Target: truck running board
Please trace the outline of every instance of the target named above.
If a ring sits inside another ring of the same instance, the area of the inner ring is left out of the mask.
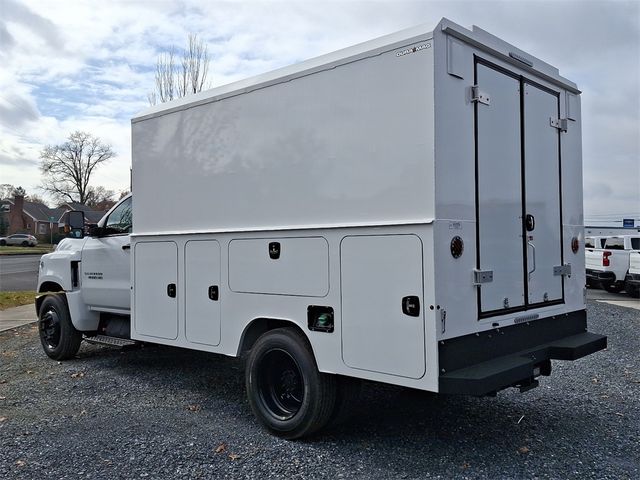
[[[90,343],[105,345],[124,348],[125,347],[130,347],[140,343],[133,340],[103,335],[95,335],[97,336],[86,337],[83,339]]]

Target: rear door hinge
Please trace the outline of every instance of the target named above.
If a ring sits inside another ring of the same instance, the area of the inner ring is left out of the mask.
[[[493,282],[493,270],[482,270],[474,269],[473,274],[474,272],[474,285],[480,285],[485,283],[489,283]]]
[[[484,92],[480,90],[479,86],[475,85],[471,87],[471,101],[487,105],[490,105],[490,99],[489,95]]]
[[[562,132],[566,132],[568,127],[568,120],[565,118],[559,119],[552,117],[550,117],[550,126],[556,128]]]
[[[565,265],[554,266],[553,268],[553,272],[554,276],[570,276],[571,274],[571,264],[563,264]]]

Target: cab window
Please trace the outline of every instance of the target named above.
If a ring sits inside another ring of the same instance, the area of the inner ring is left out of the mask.
[[[132,230],[132,198],[130,197],[123,202],[111,212],[106,221],[104,227],[108,235],[120,234],[129,234]]]

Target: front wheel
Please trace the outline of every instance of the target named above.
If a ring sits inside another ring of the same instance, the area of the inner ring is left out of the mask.
[[[72,323],[66,302],[62,295],[48,295],[43,301],[39,313],[38,327],[41,343],[46,354],[51,358],[57,360],[64,360],[74,357],[78,351],[82,340],[82,334],[76,330]]]
[[[24,247],[28,247],[29,245],[30,244],[26,241],[24,241],[20,244]]]
[[[264,426],[275,435],[288,439],[295,439],[311,434],[325,426],[331,417],[336,400],[336,381],[334,376],[325,374],[319,372],[310,346],[306,338],[293,328],[279,328],[267,332],[260,337],[252,348],[247,361],[246,372],[246,386],[249,403],[255,415]]]
[[[0,246],[5,246],[7,245],[6,240],[0,240]]]

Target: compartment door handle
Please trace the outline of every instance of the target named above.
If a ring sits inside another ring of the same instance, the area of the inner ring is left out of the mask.
[[[217,285],[212,285],[208,287],[208,296],[210,300],[214,301],[218,301],[219,297],[219,289]]]
[[[404,314],[409,316],[416,317],[420,316],[420,301],[418,296],[406,296],[402,298],[402,310]]]

